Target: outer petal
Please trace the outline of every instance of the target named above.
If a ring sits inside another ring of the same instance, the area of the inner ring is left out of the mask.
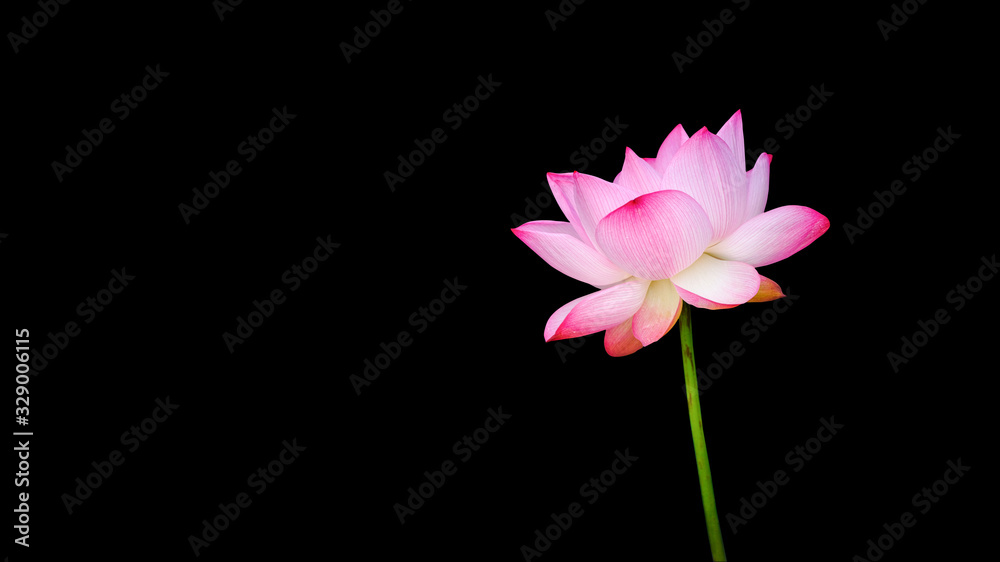
[[[661,175],[663,174],[679,148],[689,139],[688,135],[681,124],[678,124],[668,135],[661,145],[659,149],[653,165],[655,170]]]
[[[807,207],[792,205],[780,207],[758,215],[747,222],[723,241],[708,249],[707,253],[721,259],[745,262],[755,267],[759,267],[780,261],[796,253],[815,240],[829,228],[829,221],[825,216]]]
[[[744,222],[764,212],[768,194],[769,184],[769,171],[772,155],[763,153],[758,158],[753,169],[747,172],[747,205],[745,213]]]
[[[722,261],[706,254],[702,256],[689,267],[671,278],[683,300],[696,307],[711,309],[731,308],[747,302],[757,294],[760,284],[760,276],[752,266],[738,261]]]
[[[652,193],[660,190],[660,185],[661,175],[655,171],[654,167],[644,160],[636,155],[630,148],[626,148],[626,154],[623,168],[616,182],[640,194]]]
[[[551,221],[532,221],[512,230],[518,237],[552,267],[570,277],[600,287],[609,285],[628,278],[629,274],[615,265],[597,250],[580,240],[570,223]]]
[[[577,211],[584,229],[589,239],[596,245],[595,229],[600,220],[613,211],[628,202],[636,198],[638,194],[622,186],[608,182],[594,176],[573,172],[576,180],[576,197]]]
[[[741,111],[737,110],[735,114],[719,129],[717,136],[723,140],[728,145],[738,162],[742,164],[741,169],[745,172],[745,164],[746,158],[745,154],[743,130]]]
[[[632,333],[643,346],[647,346],[663,337],[673,326],[679,317],[683,302],[670,280],[659,280],[651,283],[642,305],[632,318]]]
[[[762,275],[760,277],[760,286],[756,295],[748,301],[756,303],[772,301],[785,296],[778,284],[772,280]]]
[[[689,266],[703,253],[711,237],[711,226],[708,218],[699,205],[687,194],[677,191],[661,191],[641,196],[625,204],[604,218],[597,227],[596,236],[598,246],[610,260],[637,277],[650,280],[667,279]]]
[[[615,327],[630,317],[641,307],[650,281],[632,279],[573,300],[557,310],[550,318],[545,326],[544,335],[546,341],[552,341],[583,336]]]
[[[634,337],[632,329],[632,319],[631,317],[615,327],[606,330],[604,343],[607,353],[614,357],[619,357],[628,355],[637,351],[643,347],[642,343]]]
[[[713,228],[712,244],[719,241],[739,227],[744,217],[747,195],[745,166],[743,159],[737,160],[725,142],[703,127],[685,143],[679,149],[664,173],[661,189],[680,190],[692,196],[707,213]]]
[[[572,224],[580,239],[589,246],[591,242],[583,227],[576,209],[576,183],[572,173],[548,173],[547,178],[550,188],[557,203],[569,222]]]

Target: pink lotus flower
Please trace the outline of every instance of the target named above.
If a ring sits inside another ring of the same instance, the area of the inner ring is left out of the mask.
[[[600,290],[570,301],[550,316],[543,333],[547,342],[605,331],[605,348],[611,356],[625,356],[664,337],[677,321],[683,301],[703,309],[731,308],[747,302],[764,302],[784,296],[777,283],[757,273],[756,268],[783,260],[809,245],[829,228],[828,218],[807,207],[789,205],[764,212],[768,189],[771,155],[761,154],[752,170],[745,171],[741,112],[737,111],[714,135],[704,127],[689,138],[682,126],[678,124],[662,143],[655,158],[641,158],[627,148],[623,169],[612,183],[584,173],[547,174],[552,193],[569,222],[540,220],[530,222],[511,230],[554,269],[596,287]]]

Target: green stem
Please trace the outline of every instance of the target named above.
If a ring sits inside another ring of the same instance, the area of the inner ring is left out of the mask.
[[[712,555],[715,562],[726,561],[721,531],[712,482],[706,443],[703,428],[694,356],[690,311],[690,305],[683,303],[679,321],[687,400],[701,492]]]

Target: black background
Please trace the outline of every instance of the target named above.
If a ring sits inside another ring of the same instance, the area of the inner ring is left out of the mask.
[[[626,359],[606,356],[599,333],[562,347],[541,341],[546,319],[561,305],[593,289],[552,270],[509,232],[522,219],[564,220],[542,186],[546,172],[580,169],[577,152],[616,118],[628,126],[585,170],[609,180],[619,171],[626,146],[651,157],[674,124],[715,131],[739,108],[748,149],[777,139],[767,209],[792,203],[813,208],[829,217],[832,228],[803,252],[761,271],[800,298],[753,342],[740,328],[772,304],[693,313],[696,357],[703,370],[735,340],[747,349],[701,397],[721,518],[781,469],[791,478],[736,534],[722,522],[730,560],[850,560],[908,510],[918,519],[884,559],[970,558],[984,539],[985,521],[975,510],[988,495],[987,382],[992,380],[996,289],[990,281],[959,311],[946,296],[994,254],[992,176],[984,174],[980,146],[993,140],[986,66],[976,60],[987,16],[956,2],[927,2],[886,40],[876,22],[893,14],[891,2],[848,8],[834,3],[705,3],[653,12],[638,4],[586,1],[553,28],[545,14],[560,7],[555,0],[534,5],[408,3],[348,62],[342,48],[385,2],[329,7],[306,3],[244,2],[220,19],[211,3],[69,3],[25,44],[5,50],[5,175],[0,247],[8,332],[27,327],[36,350],[73,320],[82,331],[31,379],[31,548],[10,547],[10,561],[96,555],[115,560],[182,560],[196,557],[188,541],[242,491],[254,501],[198,558],[523,560],[520,549],[580,496],[580,485],[610,468],[617,449],[639,458],[543,555],[541,560],[709,560],[687,415],[677,331]],[[512,417],[402,526],[392,507],[445,461],[456,461],[453,444],[482,426],[491,407]],[[297,117],[187,225],[178,210],[282,107]],[[63,500],[144,418],[168,395],[180,407],[69,515]],[[943,307],[951,320],[896,373],[885,356]],[[276,288],[288,299],[231,354],[222,337]],[[60,183],[51,165],[107,116],[117,127]],[[448,136],[393,192],[382,176],[440,126]],[[908,189],[853,243],[843,228],[898,178]],[[924,515],[910,499],[944,475],[947,461],[960,459],[973,468]],[[121,122],[109,106],[157,64],[170,75]],[[246,480],[293,440],[307,449],[259,496]],[[89,324],[76,313],[121,267],[136,278]],[[403,330],[414,340],[359,395],[351,381]],[[296,292],[281,277],[313,252],[318,236],[341,245]],[[832,417],[845,427],[796,473],[784,459]],[[681,72],[672,58],[726,8],[736,16]],[[949,127],[961,136],[915,181],[900,168]],[[468,288],[421,332],[409,320],[455,278]],[[443,114],[489,76],[501,85],[453,130]],[[778,123],[822,86],[833,94],[790,135]],[[37,3],[5,2],[3,30],[18,33]]]

